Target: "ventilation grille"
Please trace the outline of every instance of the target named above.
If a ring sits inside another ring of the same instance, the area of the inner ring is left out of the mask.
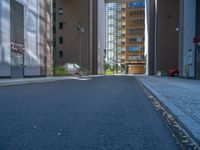
[[[24,15],[23,15],[24,13],[23,6],[14,0],[11,0],[10,3],[11,11],[10,16],[11,34],[11,43],[13,43],[17,44],[25,46],[24,45]]]

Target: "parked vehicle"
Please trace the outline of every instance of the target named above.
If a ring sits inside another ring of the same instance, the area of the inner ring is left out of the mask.
[[[179,74],[179,72],[177,68],[176,69],[168,70],[168,76],[172,77],[180,75]]]

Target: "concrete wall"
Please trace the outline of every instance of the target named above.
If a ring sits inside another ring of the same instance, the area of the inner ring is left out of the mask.
[[[145,50],[144,55],[146,59],[146,63],[145,68],[146,69],[145,72],[148,76],[149,72],[149,56],[148,58],[149,54],[149,46],[150,30],[150,0],[145,0],[145,7],[146,5],[145,10]]]
[[[98,59],[97,54],[98,49],[97,42],[98,40],[97,36],[98,32],[97,18],[98,14],[97,10],[102,11],[97,8],[97,0],[69,0],[65,1],[61,0],[56,0],[56,34],[54,34],[56,42],[55,50],[56,50],[55,60],[56,60],[55,64],[58,65],[63,65],[67,63],[74,63],[79,64],[80,60],[80,40],[79,35],[77,31],[77,27],[79,20],[81,24],[81,25],[85,30],[85,32],[82,37],[81,46],[81,67],[85,68],[91,72],[92,73],[97,74],[97,66],[102,64],[101,62],[102,58]],[[64,9],[64,13],[63,15],[59,15],[58,11],[60,7]],[[63,29],[59,29],[59,23],[63,23],[62,22],[64,23],[64,27]],[[63,44],[59,44],[59,37],[63,37]],[[59,58],[59,54],[61,50],[63,53],[63,58]],[[101,50],[99,48],[99,55]],[[102,3],[99,0],[100,4]],[[98,37],[101,38],[101,35]]]
[[[183,12],[183,25],[181,29],[183,34],[182,33],[183,39],[183,44],[182,48],[183,54],[183,62],[182,66],[183,70],[183,76],[194,77],[195,77],[195,46],[193,42],[193,38],[195,37],[196,19],[196,0],[183,0]],[[191,50],[191,52],[188,51]]]
[[[11,56],[10,49],[10,2],[7,0],[1,0],[0,3],[0,77],[3,76],[10,76],[11,71],[10,68],[11,59],[10,56]]]
[[[39,16],[40,14],[39,10],[40,10],[39,0],[29,0],[31,1],[23,0],[16,0],[24,6],[24,29],[25,27],[24,31],[25,35],[24,34],[25,45],[24,64],[25,66],[24,71],[24,75],[27,76],[39,76],[40,74],[40,45],[38,44],[39,42],[40,34],[39,30],[40,26],[39,24],[40,20]]]
[[[197,0],[196,3],[196,36],[200,36],[200,1]],[[200,51],[200,46],[197,46],[196,44],[196,65],[195,69],[196,75],[196,79],[199,79],[200,81],[200,57],[199,53]]]
[[[167,70],[171,69],[178,68],[178,54],[179,44],[178,46],[179,40],[179,34],[176,30],[177,27],[179,27],[179,0],[157,0],[157,10],[156,29],[156,71],[167,72]]]
[[[145,49],[146,67],[146,74],[149,75],[154,75],[156,71],[155,70],[155,41],[156,43],[155,36],[155,30],[156,26],[155,21],[156,16],[155,7],[155,0],[145,0],[145,33]]]
[[[40,65],[41,75],[45,76],[46,75],[52,75],[53,63],[53,59],[52,42],[52,5],[52,1],[50,0],[42,0],[44,1],[40,1],[40,37],[39,41],[40,47]]]
[[[105,2],[102,0],[98,0],[98,74],[103,74],[104,72],[104,51],[106,48],[106,22],[105,11],[106,13],[105,6]]]
[[[78,21],[80,21],[85,30],[85,32],[82,39],[82,63],[81,63],[83,67],[87,67],[89,70],[90,64],[90,46],[89,42],[90,32],[90,19],[89,21],[90,11],[89,7],[90,5],[90,0],[84,0],[86,1],[80,0],[69,0],[65,1],[61,0],[57,0],[59,1],[56,1],[56,17],[57,15],[56,26],[57,30],[56,31],[56,50],[57,56],[56,60],[57,60],[56,64],[60,65],[64,65],[66,63],[74,63],[79,64],[80,56],[80,42],[78,33],[76,28],[78,24]],[[64,10],[64,15],[59,15],[58,12],[59,8],[63,8]],[[64,28],[60,31],[59,26],[60,21],[64,23]],[[59,44],[59,37],[63,37],[63,44]],[[59,51],[63,51],[63,58],[59,58]]]
[[[18,2],[24,6],[24,40],[25,44],[24,65],[24,75],[27,76],[40,76],[41,72],[40,68],[41,62],[40,55],[41,57],[41,45],[43,45],[43,50],[45,46],[46,47],[47,47],[49,51],[46,53],[50,53],[51,48],[50,43],[48,44],[41,43],[42,41],[40,37],[40,12],[41,14],[40,7],[40,0],[17,0],[17,3]],[[0,76],[11,76],[10,69],[11,61],[10,55],[11,57],[10,50],[10,1],[8,0],[1,0],[0,3],[0,57]],[[48,28],[48,29],[46,33],[49,40],[50,42],[51,26],[51,25],[48,26],[46,23],[42,25]],[[51,20],[51,16],[50,14],[45,18],[46,20],[50,25]],[[51,0],[48,0],[49,6],[50,8],[51,4]],[[49,57],[49,61],[53,61],[51,57]],[[48,12],[52,11],[51,10],[51,9],[47,11]],[[49,66],[50,69],[53,66]],[[49,64],[53,64],[51,63],[49,62]],[[47,0],[44,1],[47,2]]]

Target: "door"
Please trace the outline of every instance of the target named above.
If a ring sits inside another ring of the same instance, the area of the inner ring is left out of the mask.
[[[197,46],[196,49],[196,78],[199,79],[200,79],[200,46]]]
[[[24,75],[24,9],[23,5],[20,4],[14,0],[11,0],[10,3],[10,12],[11,10],[10,17],[10,26],[11,52],[11,77],[14,78],[22,78]]]

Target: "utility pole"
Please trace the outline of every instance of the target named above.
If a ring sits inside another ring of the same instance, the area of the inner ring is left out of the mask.
[[[85,32],[85,30],[83,26],[81,26],[81,22],[79,21],[77,25],[77,30],[79,37],[80,41],[80,45],[79,56],[79,66],[81,70],[82,60],[82,39],[83,35]]]

